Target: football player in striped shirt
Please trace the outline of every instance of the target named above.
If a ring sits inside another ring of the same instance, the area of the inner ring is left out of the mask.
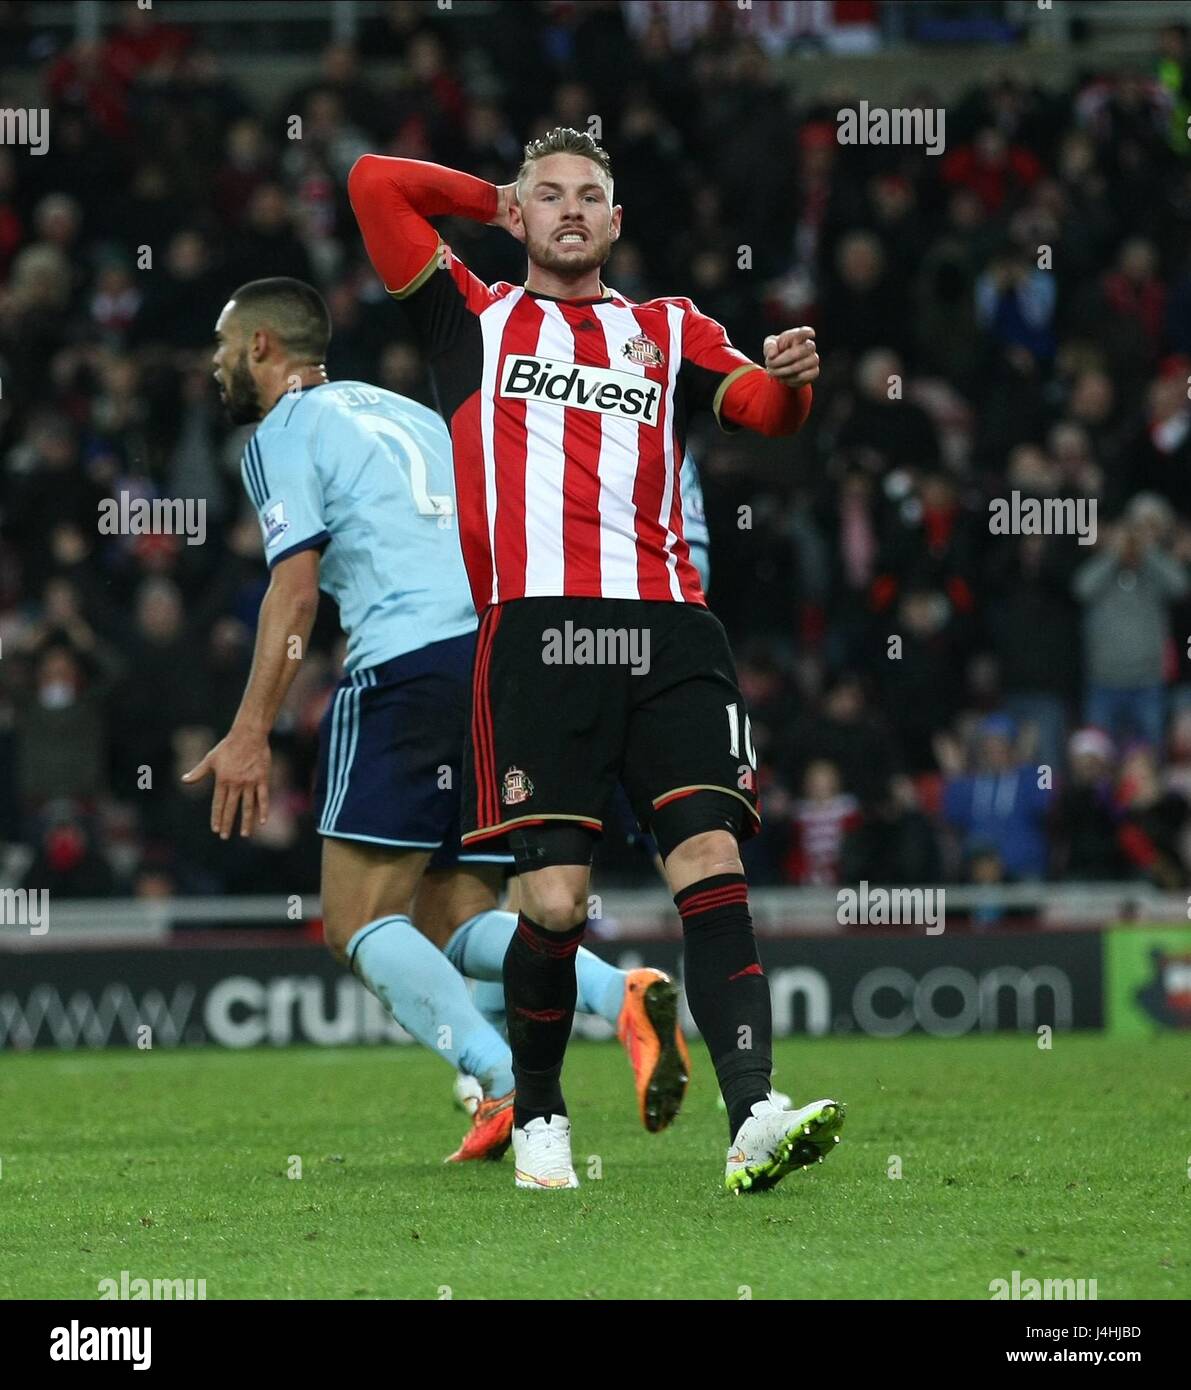
[[[708,610],[683,532],[679,478],[689,417],[708,410],[722,428],[792,436],[807,418],[818,361],[812,330],[799,327],[765,339],[762,366],[732,347],[723,328],[681,296],[635,303],[603,284],[599,274],[623,225],[607,155],[587,134],[558,128],[528,146],[516,182],[502,187],[428,162],[364,155],[349,174],[348,191],[371,260],[388,292],[402,302],[424,348],[452,443],[464,560],[480,620],[472,682],[470,741],[465,756],[464,846],[510,846],[522,885],[518,927],[503,964],[516,1089],[513,1141],[518,1186],[538,1190],[576,1188],[569,1119],[560,1078],[576,1000],[575,958],[584,930],[593,845],[617,780],[657,842],[683,926],[685,988],[727,1105],[730,1137],[724,1183],[735,1193],[766,1188],[832,1150],[845,1112],[833,1099],[783,1111],[772,1095],[772,1022],[769,989],[757,954],[739,845],[760,824],[750,726],[724,629]],[[429,217],[464,217],[506,230],[527,248],[526,282],[485,285],[441,241]]]
[[[268,813],[269,733],[309,641],[321,586],[336,599],[347,640],[346,670],[321,725],[316,793],[322,842],[322,904],[327,944],[414,1037],[481,1085],[471,1130],[452,1160],[498,1157],[509,1146],[513,1081],[509,1045],[475,1009],[460,969],[479,980],[498,978],[517,918],[495,910],[508,856],[486,845],[460,849],[459,820],[462,752],[476,619],[457,541],[449,439],[440,417],[419,403],[359,381],[328,382],[323,364],[331,331],[326,306],[312,286],[275,277],[243,285],[219,314],[214,372],[233,422],[258,424],[241,463],[244,484],[260,519],[271,580],[258,623],[252,672],[232,729],[182,780],[215,776],[211,829],[227,840],[239,823],[246,836]],[[677,987],[659,970],[620,971],[586,952],[578,964],[583,1007],[615,1025],[634,1065],[642,1120],[650,1131],[664,1128],[679,1110],[689,1067],[677,1025]]]

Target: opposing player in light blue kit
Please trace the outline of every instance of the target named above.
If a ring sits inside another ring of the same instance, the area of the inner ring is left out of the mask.
[[[296,279],[272,278],[247,283],[223,308],[216,325],[215,377],[233,423],[260,423],[242,458],[243,481],[260,518],[271,582],[260,609],[252,671],[230,732],[182,779],[190,783],[213,773],[212,829],[226,840],[235,830],[246,836],[268,816],[269,734],[310,637],[321,587],[336,599],[347,638],[346,671],[321,726],[316,795],[323,846],[322,901],[326,943],[416,1039],[480,1082],[482,1097],[455,1160],[500,1157],[511,1139],[513,1078],[508,1044],[475,1008],[458,965],[475,979],[498,979],[517,917],[496,910],[505,859],[499,854],[460,851],[458,826],[460,773],[476,620],[456,532],[450,437],[438,415],[413,401],[360,382],[328,382],[323,364],[330,336],[328,311],[317,291]],[[583,951],[579,967],[580,1006],[615,1024],[651,1102],[642,1111],[648,1129],[665,1128],[680,1106],[688,1069],[678,1065],[677,987],[658,970],[621,972]]]

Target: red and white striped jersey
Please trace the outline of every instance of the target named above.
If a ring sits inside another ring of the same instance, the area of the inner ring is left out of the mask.
[[[485,286],[457,258],[447,256],[448,264],[405,300],[418,320],[449,329],[452,347],[432,336],[427,348],[453,443],[461,544],[477,609],[510,599],[551,595],[704,602],[700,582],[683,537],[680,484],[687,416],[693,408],[714,407],[726,381],[755,365],[729,345],[723,329],[682,298],[636,304],[611,290],[600,300],[561,301],[507,283]]]
[[[447,211],[491,217],[496,190],[468,176],[417,162],[364,156],[353,171],[348,188],[373,262],[410,315],[430,364],[438,406],[451,431],[462,551],[476,608],[535,595],[705,602],[683,535],[680,480],[688,418],[695,409],[711,409],[725,429],[744,423],[791,433],[809,409],[809,387],[800,402],[730,344],[723,328],[682,297],[636,303],[609,289],[599,299],[561,300],[504,282],[487,286],[439,243],[425,216]],[[726,393],[744,375],[763,379],[749,386],[777,388],[767,402],[762,390],[734,391],[735,414],[720,416]]]

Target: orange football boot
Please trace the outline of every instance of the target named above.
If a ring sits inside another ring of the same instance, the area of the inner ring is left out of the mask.
[[[634,1071],[637,1097],[642,1123],[649,1132],[658,1132],[666,1128],[679,1112],[690,1076],[690,1056],[678,1024],[679,987],[664,972],[650,967],[628,972],[623,1006],[618,1021],[617,1034],[628,1055]]]
[[[499,1160],[509,1147],[512,1137],[514,1091],[503,1096],[482,1100],[474,1113],[471,1126],[458,1149],[443,1162],[462,1162],[472,1160]]]

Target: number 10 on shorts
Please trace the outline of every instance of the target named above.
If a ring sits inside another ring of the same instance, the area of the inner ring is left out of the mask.
[[[738,705],[733,701],[725,706],[728,717],[730,744],[730,757],[740,758],[740,726]],[[745,751],[750,767],[755,771],[757,767],[757,761],[751,738],[751,721],[746,713],[744,723],[744,731]]]

